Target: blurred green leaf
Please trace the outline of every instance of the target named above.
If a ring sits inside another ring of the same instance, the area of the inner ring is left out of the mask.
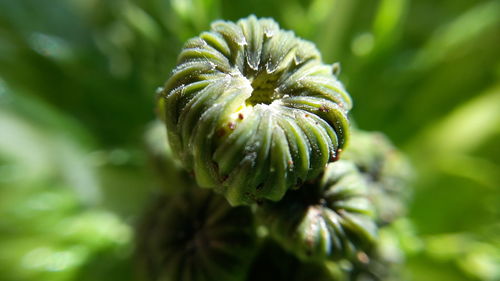
[[[434,0],[390,0],[368,1],[340,0],[258,0],[254,1],[212,0],[111,0],[59,0],[49,1],[26,0],[22,1],[0,1],[0,223],[0,280],[133,280],[132,262],[130,258],[131,228],[151,191],[169,183],[183,181],[171,167],[157,179],[148,160],[164,162],[160,135],[151,133],[145,145],[144,132],[155,118],[153,107],[156,88],[163,84],[176,62],[178,52],[185,40],[208,28],[214,19],[236,20],[249,14],[275,18],[282,26],[317,44],[327,63],[341,61],[342,67],[341,79],[354,98],[353,118],[361,129],[382,131],[407,152],[416,170],[415,193],[408,218],[396,222],[388,238],[397,241],[407,258],[404,274],[406,280],[500,280],[498,269],[500,246],[498,222],[500,218],[500,93],[500,1]]]

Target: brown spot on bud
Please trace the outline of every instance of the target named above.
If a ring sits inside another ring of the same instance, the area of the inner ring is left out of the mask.
[[[342,151],[342,149],[340,148],[336,150],[334,154],[332,154],[331,159],[332,162],[338,161],[340,157],[340,155]]]
[[[221,137],[225,135],[226,132],[225,131],[223,128],[221,128],[217,130],[216,133],[217,137]]]
[[[238,116],[239,119],[242,120],[244,119],[244,115],[241,113],[239,113]]]
[[[222,175],[220,179],[222,184],[224,182],[228,179],[229,176],[227,175]]]
[[[229,122],[227,125],[229,129],[234,130],[236,128],[236,124],[233,122]]]
[[[329,112],[329,109],[323,105],[319,108],[319,111],[327,113],[325,112]]]
[[[365,252],[359,251],[361,252],[358,252],[356,256],[357,256],[357,258],[361,263],[368,264],[370,262],[370,258],[368,256]]]
[[[289,166],[292,166],[293,165],[293,161],[292,160],[288,160],[288,162],[287,162]]]

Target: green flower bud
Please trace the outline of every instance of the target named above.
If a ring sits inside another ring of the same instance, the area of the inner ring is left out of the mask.
[[[356,258],[370,248],[376,236],[377,230],[373,215],[372,205],[367,196],[367,187],[366,182],[353,164],[342,160],[328,165],[321,179],[317,182],[304,184],[299,190],[289,191],[281,201],[276,203],[270,202],[263,204],[259,210],[259,215],[264,225],[268,227],[271,236],[281,243],[283,247],[294,253],[303,260],[322,260],[327,258],[332,260]]]
[[[147,215],[138,235],[138,254],[149,280],[176,281],[195,281],[199,280],[210,281],[232,281],[243,280],[252,261],[256,247],[256,239],[253,215],[249,207],[231,207],[223,197],[210,191],[197,188],[192,188],[185,192],[166,198],[162,196]]]
[[[279,201],[289,188],[318,176],[327,163],[338,158],[338,150],[345,146],[348,130],[347,112],[351,107],[351,98],[334,74],[338,68],[322,63],[320,54],[312,43],[298,38],[292,32],[282,30],[272,19],[257,19],[254,15],[236,22],[217,21],[212,24],[210,32],[204,32],[186,43],[178,59],[178,64],[159,96],[158,105],[161,118],[165,121],[172,147],[187,168],[193,171],[199,186],[213,188],[225,195],[231,205],[249,204],[264,199]]]
[[[405,213],[408,199],[410,193],[409,184],[411,176],[411,168],[409,162],[406,157],[394,147],[387,137],[381,133],[377,132],[367,132],[356,129],[351,131],[350,144],[343,153],[342,158],[350,161],[354,163],[365,178],[370,187],[368,190],[370,199],[374,204],[377,214],[379,224],[386,224],[391,222]]]

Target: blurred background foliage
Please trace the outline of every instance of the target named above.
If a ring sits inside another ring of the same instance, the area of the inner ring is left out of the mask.
[[[156,88],[163,84],[175,63],[177,53],[185,40],[208,28],[213,19],[235,20],[253,13],[260,17],[273,17],[284,27],[317,44],[326,62],[342,62],[341,77],[356,103],[351,115],[360,129],[383,131],[408,155],[416,171],[412,201],[408,217],[397,222],[398,241],[407,258],[403,273],[406,280],[500,280],[500,1],[460,0],[385,0],[373,1],[351,0],[259,0],[255,1],[215,0],[52,0],[0,0],[0,280],[136,280],[131,259],[134,225],[152,191],[159,185],[147,156],[144,133],[155,117],[153,107]]]

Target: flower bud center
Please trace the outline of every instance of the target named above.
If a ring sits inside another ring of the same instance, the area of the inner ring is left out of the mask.
[[[276,73],[267,74],[265,71],[258,74],[254,78],[250,78],[251,85],[253,89],[250,97],[246,101],[246,106],[253,106],[259,104],[271,104],[275,100],[281,98],[281,96],[276,90],[279,77]]]

